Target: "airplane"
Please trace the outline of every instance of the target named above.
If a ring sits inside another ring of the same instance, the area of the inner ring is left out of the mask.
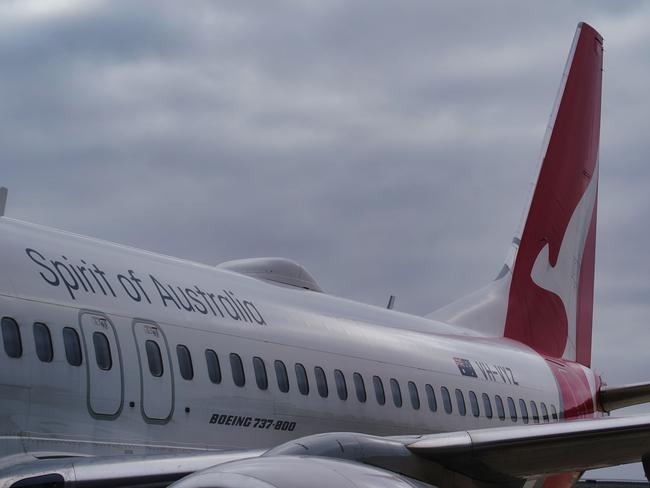
[[[7,189],[0,191],[0,307],[2,346],[0,353],[0,487],[251,487],[562,487],[573,486],[585,470],[641,461],[650,474],[650,416],[613,417],[612,410],[650,401],[650,383],[610,386],[590,368],[594,278],[603,47],[602,36],[587,23],[578,24],[543,147],[538,178],[523,227],[515,235],[504,266],[494,281],[472,294],[422,317],[329,296],[303,266],[284,258],[260,258],[231,261],[213,267],[4,217]]]

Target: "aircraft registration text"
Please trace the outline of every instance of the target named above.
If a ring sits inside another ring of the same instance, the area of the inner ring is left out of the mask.
[[[483,361],[472,361],[468,359],[453,357],[454,360],[461,374],[461,375],[476,378],[482,377],[484,380],[514,385],[519,385],[511,368],[506,366],[493,364]],[[481,373],[479,377],[477,370]]]

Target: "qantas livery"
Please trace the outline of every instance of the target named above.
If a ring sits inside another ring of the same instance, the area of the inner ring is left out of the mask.
[[[366,305],[328,295],[304,267],[286,258],[260,258],[231,261],[216,266],[190,262],[0,216],[0,309],[2,346],[0,350],[0,487],[251,487],[565,487],[574,485],[584,470],[640,461],[650,470],[650,416],[614,417],[610,411],[650,400],[650,383],[610,387],[590,368],[595,256],[603,39],[592,27],[581,22],[577,29],[544,143],[538,176],[524,224],[514,237],[505,264],[495,280],[483,288],[424,317]],[[7,190],[1,189],[0,215],[4,215]]]

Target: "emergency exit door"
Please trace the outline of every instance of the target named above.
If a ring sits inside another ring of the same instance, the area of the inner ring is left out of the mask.
[[[168,346],[164,333],[157,323],[146,321],[135,321],[132,326],[137,346],[140,367],[141,387],[141,411],[145,420],[152,423],[165,423],[169,421],[173,412],[173,377]]]
[[[119,344],[114,326],[108,317],[98,312],[81,312],[80,317],[80,325],[82,333],[85,352],[87,372],[87,401],[89,412],[94,416],[110,419],[115,418],[120,414],[123,404],[123,375],[121,354]]]

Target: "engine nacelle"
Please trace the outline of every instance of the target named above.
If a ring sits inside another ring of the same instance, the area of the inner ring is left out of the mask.
[[[348,488],[431,488],[432,485],[422,483],[385,470],[354,462],[328,458],[309,456],[269,456],[232,462],[206,469],[186,477],[173,484],[170,488],[268,488]]]

